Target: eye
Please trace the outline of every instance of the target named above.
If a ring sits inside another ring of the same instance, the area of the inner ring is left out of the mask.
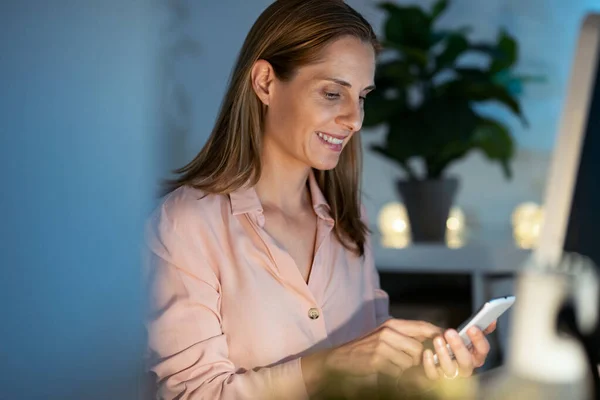
[[[340,94],[339,93],[329,92],[325,92],[324,94],[325,98],[331,100],[335,100],[339,98],[340,96]]]

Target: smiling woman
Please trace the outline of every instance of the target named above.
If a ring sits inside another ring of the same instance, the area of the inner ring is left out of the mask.
[[[334,233],[344,245],[362,255],[367,230],[360,218],[360,183],[361,151],[360,138],[352,134],[359,130],[362,123],[362,106],[365,95],[373,88],[375,53],[379,46],[371,27],[363,17],[341,1],[309,1],[279,0],[266,10],[255,23],[244,42],[214,128],[205,146],[192,162],[177,171],[178,178],[168,183],[167,192],[185,185],[210,193],[228,194],[245,185],[255,186],[270,155],[273,146],[291,156],[283,165],[293,167],[287,162],[302,163],[315,169],[316,179],[328,202],[336,223]],[[332,139],[344,140],[342,146],[338,143],[330,144]],[[318,139],[318,133],[329,136],[323,141]],[[342,147],[348,147],[348,151],[341,153]]]
[[[168,194],[149,222],[148,243],[151,251],[148,272],[151,299],[148,320],[150,369],[157,377],[159,399],[206,399],[305,398],[320,391],[330,373],[353,376],[363,382],[376,382],[379,375],[399,379],[407,369],[434,380],[441,376],[468,376],[487,356],[488,343],[481,331],[473,333],[471,353],[452,330],[445,335],[458,361],[451,361],[443,336],[439,338],[440,367],[434,366],[431,352],[424,352],[422,342],[440,333],[440,329],[424,321],[405,321],[389,318],[387,294],[380,289],[360,202],[361,147],[359,133],[364,116],[363,101],[373,86],[377,41],[370,25],[344,2],[333,0],[278,0],[265,10],[255,23],[243,45],[213,132],[202,150],[191,163],[177,171],[178,177],[169,183]]]
[[[267,60],[259,60],[255,63],[251,73],[253,88],[257,96],[265,107],[265,121],[263,139],[263,145],[277,148],[286,152],[296,164],[301,164],[322,171],[334,170],[338,164],[342,150],[350,141],[357,142],[353,135],[360,130],[363,118],[363,99],[373,87],[372,82],[374,73],[375,57],[373,45],[352,36],[343,36],[324,47],[319,62],[307,65],[297,69],[292,79],[286,81],[278,79],[277,73]],[[345,185],[344,180],[340,178],[340,184]],[[264,152],[265,157],[273,152]]]

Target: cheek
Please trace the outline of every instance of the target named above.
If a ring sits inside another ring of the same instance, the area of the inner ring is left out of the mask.
[[[322,100],[320,101],[314,101],[310,107],[306,114],[306,120],[310,122],[314,130],[323,130],[327,131],[332,129],[336,129],[336,117],[339,113],[340,104],[326,100]]]
[[[293,124],[295,119],[295,108],[293,104],[289,102],[278,102],[269,108],[268,113],[268,118],[271,126],[280,129],[285,128],[289,125]]]
[[[296,93],[293,97],[290,93],[282,93],[273,103],[268,112],[268,123],[272,134],[278,137],[278,141],[285,141],[280,144],[286,146],[305,146],[313,140],[314,133],[321,130],[325,131],[335,129],[335,122],[339,107],[337,103],[325,99],[319,94],[312,93],[306,94],[300,94]]]

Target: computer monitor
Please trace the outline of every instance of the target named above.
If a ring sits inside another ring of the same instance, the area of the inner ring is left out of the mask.
[[[553,263],[559,260],[563,251],[574,251],[588,256],[600,266],[600,243],[596,240],[597,234],[595,228],[600,230],[600,71],[598,67],[598,56],[600,48],[600,14],[590,14],[583,20],[560,124],[554,153],[549,172],[545,198],[545,219],[544,226],[540,233],[539,243],[534,253],[538,261]]]
[[[568,216],[564,244],[564,251],[581,253],[591,258],[597,266],[600,266],[600,243],[599,239],[600,227],[600,68],[596,67],[593,73],[592,81],[588,82],[591,91],[585,124],[582,128],[581,147],[578,166],[575,176],[574,189],[570,210]],[[597,54],[599,51],[590,51],[591,54]]]
[[[588,257],[600,268],[600,242],[599,238],[600,220],[600,70],[598,61],[600,28],[600,16],[596,15],[589,18],[586,22],[583,33],[589,42],[586,54],[587,70],[583,71],[589,93],[584,93],[587,97],[587,109],[579,110],[583,119],[583,125],[578,132],[580,147],[574,178],[571,203],[568,214],[563,247],[564,251],[580,253]],[[594,332],[583,340],[588,348],[594,353],[591,361],[597,363],[600,358],[600,324],[597,324]],[[561,133],[568,131],[568,125],[562,125]],[[568,102],[566,112],[572,107]],[[596,386],[600,384],[596,375]],[[576,108],[570,112],[578,113]],[[578,53],[586,50],[581,48]],[[571,87],[571,92],[576,89]],[[570,323],[574,323],[574,317]]]
[[[582,25],[568,89],[549,175],[545,200],[545,219],[538,246],[534,252],[534,257],[540,262],[553,264],[558,262],[564,252],[575,252],[589,257],[600,268],[600,152],[600,71],[599,64],[600,42],[600,14],[591,14],[586,17]],[[583,341],[588,351],[589,361],[593,364],[598,362],[600,354],[600,323],[593,333],[578,338]],[[572,332],[578,331],[574,310],[568,306],[559,315],[559,324]],[[594,373],[595,387],[599,386],[598,376]]]

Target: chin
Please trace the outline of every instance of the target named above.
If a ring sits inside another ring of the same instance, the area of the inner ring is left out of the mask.
[[[339,159],[336,158],[335,160],[318,160],[314,162],[311,163],[311,167],[317,170],[325,171],[334,169],[338,164],[339,160]]]

